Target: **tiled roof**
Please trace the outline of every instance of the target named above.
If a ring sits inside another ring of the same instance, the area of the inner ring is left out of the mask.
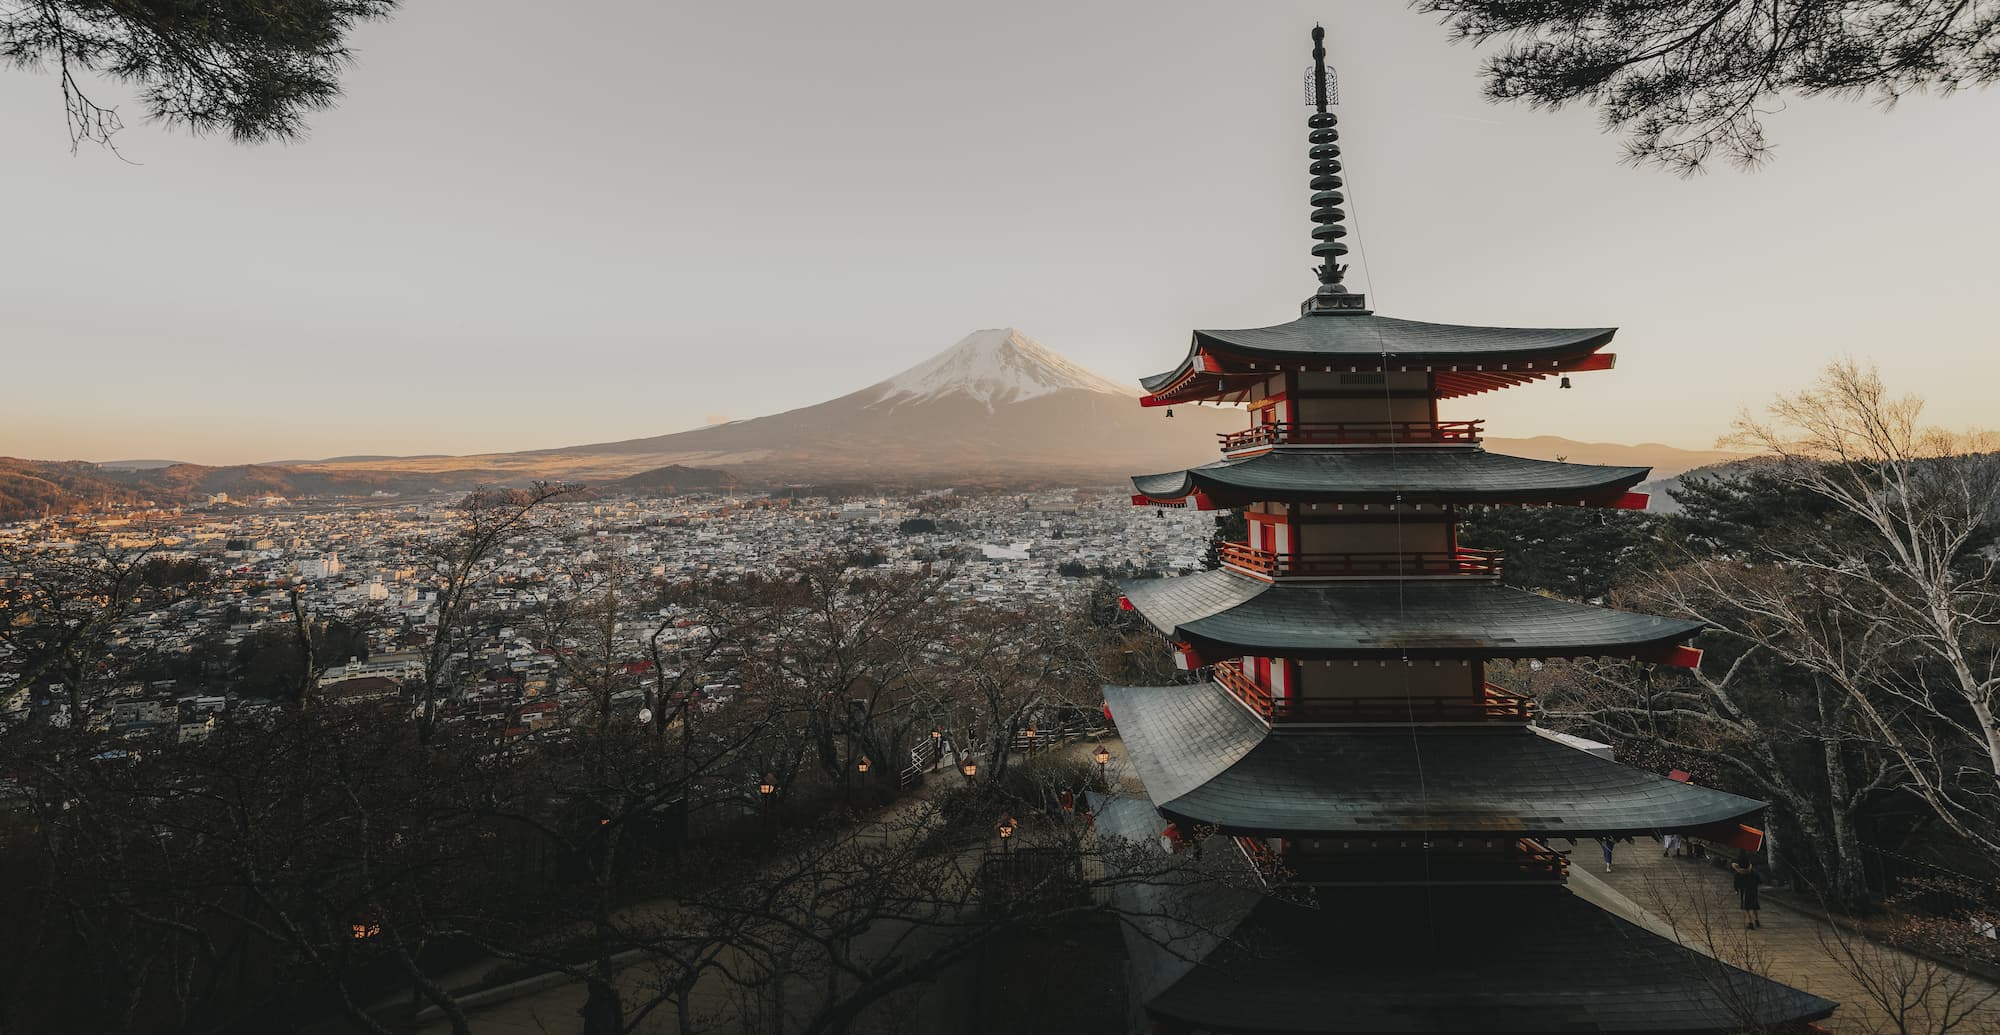
[[[1308,315],[1281,325],[1248,329],[1195,331],[1189,355],[1204,347],[1289,361],[1326,359],[1336,364],[1355,359],[1375,363],[1404,360],[1434,364],[1462,359],[1468,364],[1532,361],[1542,357],[1571,356],[1588,353],[1609,344],[1615,328],[1510,328],[1440,324],[1363,314]],[[1173,370],[1140,380],[1149,391],[1156,391],[1174,381],[1188,365],[1185,361]]]
[[[1576,503],[1616,496],[1645,478],[1650,468],[1575,464],[1515,457],[1476,449],[1419,448],[1318,452],[1272,451],[1241,459],[1228,459],[1187,470],[1132,477],[1137,492],[1161,499],[1181,498],[1199,488],[1223,503],[1261,500],[1372,503]]]
[[[1703,623],[1614,610],[1564,601],[1476,579],[1459,578],[1271,584],[1223,569],[1176,578],[1127,581],[1120,586],[1125,596],[1157,629],[1195,644],[1205,657],[1257,654],[1291,658],[1411,658],[1609,656],[1667,646],[1699,633]]]
[[[1585,837],[1688,830],[1736,823],[1757,813],[1764,803],[1715,789],[1681,783],[1555,742],[1520,726],[1372,729],[1265,726],[1218,686],[1105,687],[1105,701],[1148,793],[1162,813],[1178,821],[1211,825],[1233,833],[1297,836],[1386,833]]]
[[[1203,1030],[1270,1033],[1393,1031],[1571,1032],[1724,1032],[1827,1018],[1837,1004],[1723,964],[1599,910],[1560,886],[1318,888],[1311,906],[1261,895],[1241,886],[1184,879],[1118,885],[1134,991],[1150,1018]],[[1141,801],[1116,798],[1094,800],[1098,833],[1150,842],[1159,825]]]

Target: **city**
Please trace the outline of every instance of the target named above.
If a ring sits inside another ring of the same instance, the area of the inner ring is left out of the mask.
[[[507,728],[518,735],[560,726],[566,704],[543,696],[556,666],[546,655],[574,641],[540,642],[532,635],[536,615],[610,569],[637,583],[736,579],[781,574],[805,559],[839,555],[884,572],[943,573],[939,593],[1008,610],[1065,607],[1098,577],[1155,577],[1198,570],[1209,547],[1215,517],[1181,509],[1140,509],[1103,490],[1055,491],[1016,496],[933,491],[913,498],[849,500],[808,497],[594,498],[549,507],[548,517],[497,550],[479,606],[493,625],[477,656],[453,657],[447,714],[452,721],[483,721],[498,713],[521,719]],[[0,570],[0,585],[12,586],[43,561],[79,559],[99,550],[128,564],[192,565],[203,572],[203,592],[132,616],[105,632],[115,648],[205,668],[210,676],[263,634],[291,635],[296,593],[306,622],[350,629],[356,656],[324,659],[317,689],[331,702],[362,703],[397,695],[403,680],[419,676],[436,629],[439,588],[428,565],[431,547],[456,533],[460,497],[439,495],[419,500],[296,501],[267,497],[238,504],[221,497],[186,511],[136,508],[0,525],[0,543],[13,570]],[[0,723],[83,721],[137,744],[204,738],[220,722],[269,706],[270,693],[217,693],[213,679],[148,681],[105,687],[74,716],[60,684],[30,687],[6,671],[0,677]],[[646,663],[654,624],[635,596],[630,638],[618,647],[621,662]],[[635,721],[640,705],[635,680],[624,720]]]

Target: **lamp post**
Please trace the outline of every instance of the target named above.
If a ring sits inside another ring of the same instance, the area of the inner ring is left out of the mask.
[[[1032,755],[1034,748],[1036,735],[1038,731],[1035,723],[1031,721],[1024,731],[1026,742],[1027,754]]]
[[[978,768],[978,763],[971,758],[967,758],[960,767],[960,769],[968,785],[973,784]]]
[[[941,762],[941,747],[942,729],[935,724],[930,734],[933,745],[933,760],[932,769],[934,772]]]
[[[871,766],[871,761],[867,755],[863,754],[857,762],[855,767],[858,774],[866,774],[869,770]]]
[[[777,786],[774,773],[767,771],[757,788],[764,806],[764,810],[767,820],[771,812]]]
[[[1016,823],[1009,812],[1002,812],[997,827],[997,832],[1002,844],[1004,859],[1009,855],[1010,840],[1016,828]]]
[[[1100,744],[1091,755],[1093,759],[1100,768],[1100,782],[1108,782],[1107,771],[1110,754],[1107,748]]]

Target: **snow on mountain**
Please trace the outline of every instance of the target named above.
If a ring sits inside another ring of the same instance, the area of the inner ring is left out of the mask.
[[[975,330],[949,349],[867,390],[874,397],[868,408],[887,406],[891,411],[907,403],[924,403],[961,393],[991,409],[996,405],[1027,400],[1069,389],[1131,397],[1139,392],[1102,376],[1058,354],[1014,328]]]

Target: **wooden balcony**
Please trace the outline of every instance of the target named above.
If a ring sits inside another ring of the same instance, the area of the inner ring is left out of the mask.
[[[1502,572],[1502,553],[1464,548],[1439,552],[1277,553],[1255,549],[1244,543],[1223,543],[1218,552],[1223,564],[1247,573],[1272,578],[1304,578],[1458,576],[1498,577]]]
[[[1276,446],[1302,445],[1313,446],[1358,445],[1475,445],[1481,440],[1482,420],[1455,421],[1315,422],[1282,421],[1261,425],[1239,432],[1217,434],[1224,452]]]
[[[1533,701],[1512,695],[1489,683],[1478,696],[1460,695],[1421,695],[1386,697],[1326,697],[1274,699],[1270,717],[1273,721],[1338,724],[1435,723],[1527,723],[1536,716]]]
[[[1268,719],[1272,716],[1272,700],[1269,690],[1259,685],[1242,671],[1239,665],[1229,662],[1220,662],[1213,666],[1214,679],[1223,687],[1258,714]]]
[[[1268,721],[1335,724],[1362,724],[1527,723],[1537,714],[1532,700],[1510,694],[1494,684],[1486,683],[1480,696],[1421,695],[1417,696],[1277,698],[1243,671],[1238,662],[1218,662],[1211,668],[1215,682]]]

